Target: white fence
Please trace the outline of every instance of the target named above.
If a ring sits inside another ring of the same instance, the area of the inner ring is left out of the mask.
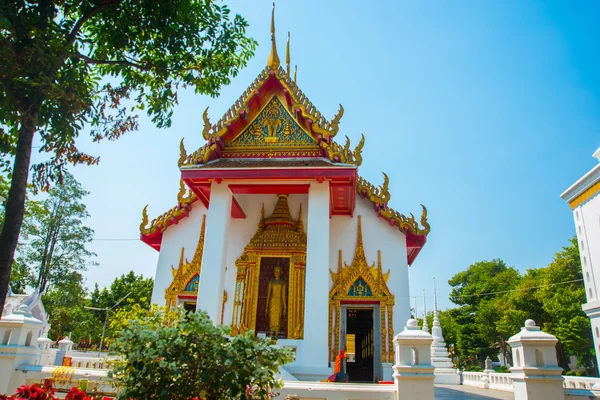
[[[586,377],[567,376],[563,376],[564,379],[563,384],[564,389],[586,389],[590,390],[595,383],[600,383],[600,378]]]
[[[504,391],[513,392],[514,388],[512,380],[512,375],[509,373],[497,373],[471,372],[463,371],[461,374],[461,384],[467,386]],[[563,376],[563,387],[568,390],[571,395],[577,395],[577,390],[581,390],[581,395],[586,395],[584,391],[588,391],[592,390],[594,384],[598,383],[600,386],[600,378],[589,377]]]
[[[489,373],[489,388],[492,389],[504,391],[510,391],[510,392],[514,391],[514,388],[511,374],[507,373]]]

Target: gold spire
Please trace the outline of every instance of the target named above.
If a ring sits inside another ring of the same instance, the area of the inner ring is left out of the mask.
[[[303,223],[302,218],[302,203],[301,203],[299,208],[297,224],[296,227],[298,232],[303,233],[304,231]]]
[[[286,70],[289,77],[290,75],[290,33],[288,30],[288,36],[286,50]]]
[[[294,75],[293,80],[295,84],[296,82],[297,68],[297,64],[296,66],[295,64]]]
[[[271,36],[272,46],[271,53],[268,60],[268,67],[272,69],[272,70],[276,70],[280,65],[280,61],[277,53],[277,49],[275,35],[275,24],[274,19],[275,3],[273,3],[272,13],[271,28]]]

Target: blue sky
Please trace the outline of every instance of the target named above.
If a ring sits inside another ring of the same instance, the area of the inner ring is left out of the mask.
[[[365,133],[364,163],[359,173],[373,183],[381,183],[383,170],[390,176],[391,206],[403,213],[420,212],[420,202],[427,206],[432,229],[428,242],[410,270],[411,292],[420,296],[423,287],[431,296],[432,276],[437,278],[440,307],[449,307],[447,279],[476,261],[500,258],[520,270],[545,266],[575,232],[570,209],[558,195],[597,163],[590,155],[600,146],[600,87],[599,4],[594,1],[571,3],[512,1],[448,1],[410,2],[308,1],[300,2],[283,1],[277,2],[276,23],[280,58],[284,59],[287,30],[292,32],[292,65],[298,64],[298,84],[324,115],[333,116],[341,102],[345,109],[339,136],[348,135],[354,144]],[[142,208],[148,203],[151,218],[175,205],[179,179],[177,164],[179,140],[184,136],[188,151],[203,145],[201,112],[209,105],[212,119],[217,120],[265,66],[270,48],[269,25],[271,6],[270,1],[227,1],[233,12],[242,14],[250,23],[249,34],[260,43],[255,57],[218,99],[182,92],[171,129],[157,130],[147,118],[142,118],[140,129],[113,143],[93,144],[83,137],[80,147],[101,157],[100,166],[72,168],[72,172],[90,193],[87,202],[97,239],[138,239]],[[152,278],[159,254],[137,240],[96,240],[92,246],[100,265],[86,272],[88,286],[109,284],[115,277],[132,269]]]

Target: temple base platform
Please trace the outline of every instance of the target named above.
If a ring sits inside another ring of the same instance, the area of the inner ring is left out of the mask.
[[[342,383],[316,382],[286,381],[283,388],[279,392],[278,400],[372,400],[394,400],[396,395],[397,387],[395,384],[364,384]]]

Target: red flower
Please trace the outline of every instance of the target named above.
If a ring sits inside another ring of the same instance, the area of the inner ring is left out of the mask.
[[[85,392],[75,387],[72,387],[65,397],[66,400],[90,400],[90,399]]]

